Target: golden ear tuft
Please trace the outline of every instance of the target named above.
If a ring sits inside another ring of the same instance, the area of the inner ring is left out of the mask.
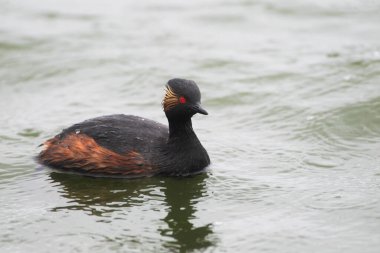
[[[165,96],[162,103],[163,107],[165,112],[171,109],[177,105],[179,103],[177,94],[172,90],[170,86],[167,85],[165,89]]]

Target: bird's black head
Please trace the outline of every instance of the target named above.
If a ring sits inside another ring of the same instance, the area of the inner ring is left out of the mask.
[[[190,80],[176,78],[168,81],[166,88],[166,93],[162,103],[165,113],[168,118],[177,117],[192,117],[194,114],[199,113],[206,115],[209,114],[201,106],[201,94],[199,89],[197,85],[194,81]]]

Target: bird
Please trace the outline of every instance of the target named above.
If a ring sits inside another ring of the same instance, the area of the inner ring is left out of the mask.
[[[95,176],[122,177],[146,177],[158,175],[175,176],[186,176],[204,171],[210,164],[210,157],[195,133],[192,126],[192,118],[196,113],[208,115],[207,111],[201,107],[201,93],[198,86],[194,81],[180,78],[175,78],[168,81],[165,87],[165,93],[162,103],[163,110],[168,121],[168,126],[146,118],[132,115],[117,114],[97,117],[70,126],[57,135],[41,144],[42,150],[36,157],[38,163],[56,170]]]

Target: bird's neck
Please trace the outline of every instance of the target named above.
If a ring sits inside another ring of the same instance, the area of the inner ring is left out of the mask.
[[[169,123],[169,142],[177,141],[190,138],[195,138],[197,141],[197,138],[193,130],[192,125],[191,117],[184,117],[182,118],[168,119]]]
[[[164,155],[159,157],[164,158],[161,165],[162,171],[174,175],[186,175],[200,171],[210,164],[210,160],[206,150],[203,147],[193,130],[192,125],[191,117],[180,119],[176,118],[171,121],[169,117],[169,137],[167,143],[162,150]]]

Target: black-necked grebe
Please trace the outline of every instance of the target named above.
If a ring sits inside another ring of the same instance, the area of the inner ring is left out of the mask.
[[[166,93],[162,103],[167,118],[169,123],[169,127],[151,120],[131,115],[112,115],[93,118],[69,127],[53,138],[48,140],[44,144],[44,150],[36,157],[41,164],[60,170],[84,173],[92,175],[121,176],[133,177],[148,176],[159,174],[182,176],[202,171],[211,163],[207,152],[201,144],[193,130],[191,118],[195,113],[208,114],[200,105],[201,96],[199,88],[194,81],[182,79],[171,79],[166,86]]]

